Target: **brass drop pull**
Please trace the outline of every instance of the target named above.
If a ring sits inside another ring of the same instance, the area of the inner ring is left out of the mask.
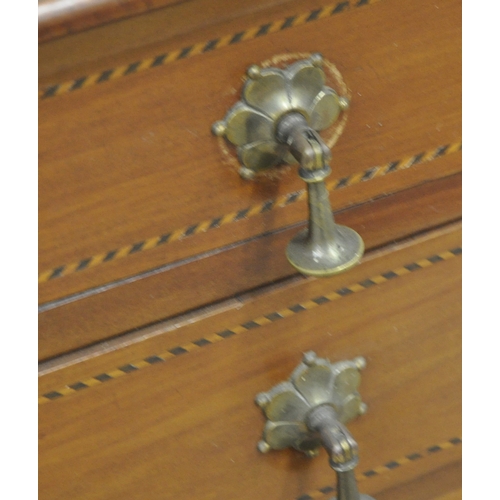
[[[222,136],[237,147],[238,157],[241,164],[240,175],[246,179],[253,179],[258,173],[281,164],[299,164],[299,175],[307,184],[309,214],[309,226],[296,235],[288,246],[286,254],[291,264],[303,274],[324,277],[333,275],[346,270],[358,263],[364,253],[364,242],[353,229],[335,224],[324,179],[331,173],[328,163],[331,158],[331,152],[318,133],[331,125],[348,106],[347,100],[325,85],[326,78],[322,68],[322,58],[318,53],[307,59],[299,61],[283,69],[251,66],[247,72],[248,78],[243,88],[242,97],[228,112],[223,120],[214,123],[212,130],[215,135]]]
[[[353,418],[366,412],[367,406],[363,403],[357,390],[361,379],[359,371],[367,365],[365,359],[361,357],[352,360],[333,363],[326,359],[320,358],[311,351],[304,354],[303,360],[293,372],[289,380],[276,385],[267,392],[259,393],[255,399],[256,404],[261,407],[266,418],[262,439],[258,444],[259,451],[265,453],[273,449],[279,450],[291,447],[303,452],[310,457],[318,455],[320,446],[324,447],[328,453],[330,466],[337,474],[337,500],[374,500],[370,496],[359,493],[354,473],[358,460],[358,445],[344,424]]]

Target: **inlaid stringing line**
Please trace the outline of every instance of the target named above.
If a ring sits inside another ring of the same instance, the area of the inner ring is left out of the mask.
[[[163,363],[171,359],[225,340],[229,338],[306,311],[360,292],[372,287],[417,271],[461,255],[462,251],[461,247],[456,247],[383,273],[376,275],[364,280],[322,295],[258,317],[227,329],[222,330],[185,344],[173,347],[166,351],[143,358],[89,378],[69,384],[61,388],[45,393],[39,397],[39,404],[44,404],[101,384],[132,373],[158,363]]]
[[[290,193],[220,216],[173,230],[162,235],[156,236],[118,248],[101,253],[72,263],[59,265],[51,269],[41,272],[38,277],[38,283],[44,283],[51,280],[64,277],[103,264],[177,241],[255,216],[274,210],[282,208],[306,199],[306,189],[301,190]],[[335,179],[327,183],[327,189],[332,192],[396,172],[414,167],[434,160],[438,158],[461,150],[461,141],[449,144],[440,146],[431,150],[413,155],[399,160],[389,162],[383,165],[372,167],[365,170],[340,179]]]
[[[382,0],[350,0],[312,10],[308,12],[267,23],[257,27],[251,27],[246,30],[199,43],[138,61],[134,61],[128,64],[64,82],[48,86],[39,90],[39,99],[46,99],[89,87],[147,70],[159,67],[173,62],[202,54],[228,46],[240,43],[273,33],[315,21],[327,17],[339,14],[352,8],[356,8],[375,3]]]

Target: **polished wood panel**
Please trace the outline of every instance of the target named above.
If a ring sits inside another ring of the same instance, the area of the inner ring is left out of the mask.
[[[462,464],[460,460],[456,462],[446,465],[430,472],[404,484],[389,488],[388,489],[377,493],[377,500],[396,500],[400,499],[411,500],[420,500],[424,499],[441,500],[461,500],[461,486]]]
[[[82,271],[71,273],[61,279],[52,280],[42,283],[39,289],[39,301],[43,303],[109,282],[169,263],[175,263],[203,253],[215,251],[230,244],[250,238],[255,238],[276,228],[285,227],[303,221],[307,215],[306,201],[293,204],[231,223],[206,232],[199,232],[192,236],[150,249],[128,255],[124,258],[112,260],[96,267],[89,267]],[[330,197],[334,211],[347,207],[359,205],[401,190],[402,176],[406,184],[414,186],[460,172],[461,168],[461,153],[456,153],[406,171],[375,179],[333,192]],[[435,217],[440,218],[438,213],[429,213],[428,223],[433,226]],[[260,272],[268,273],[270,268],[261,268]],[[269,192],[270,198],[274,194]]]
[[[297,303],[320,295],[326,286],[332,289],[338,289],[420,259],[422,255],[422,246],[429,254],[438,253],[445,248],[453,248],[459,244],[461,235],[461,223],[458,222],[409,240],[378,251],[366,256],[360,264],[349,271],[326,279],[307,278],[279,286],[261,296],[258,290],[240,297],[234,310],[227,314],[226,327],[231,327],[230,323],[239,324],[259,316],[266,309],[271,312],[270,298],[275,309],[281,309],[290,305],[290,301]],[[116,366],[124,365],[132,359],[142,358],[158,352],[163,352],[174,347],[204,336],[208,332],[218,331],[222,314],[217,313],[207,318],[201,313],[199,319],[195,318],[178,328],[164,328],[160,323],[154,333],[143,339],[138,331],[139,340],[134,342],[125,341],[121,347],[115,347],[111,350],[101,349],[98,357],[76,357],[76,361],[69,363],[70,372],[75,379],[90,376],[94,371],[100,373],[111,365]],[[45,363],[40,364],[43,375],[39,380],[42,393],[52,389],[57,385],[69,383],[64,360],[60,366],[56,360],[50,370],[44,371]],[[150,328],[144,329],[151,333]]]
[[[39,84],[52,84],[62,80],[81,77],[89,72],[105,70],[113,67],[181,48],[205,40],[210,40],[229,33],[241,31],[277,19],[321,7],[326,3],[321,0],[254,0],[250,2],[236,2],[229,0],[191,0],[178,2],[165,8],[146,13],[109,24],[44,42],[39,45]]]
[[[460,257],[456,257],[386,282],[327,305],[264,326],[49,403],[40,407],[40,498],[147,498],[290,499],[333,483],[324,452],[317,460],[307,460],[291,450],[260,456],[255,449],[263,424],[263,417],[252,402],[255,394],[286,378],[304,351],[312,349],[334,361],[363,354],[368,361],[360,392],[370,407],[367,414],[348,425],[361,447],[360,471],[368,470],[460,435]],[[338,288],[341,283],[366,278],[460,245],[460,231],[442,232],[363,263],[350,273],[324,280],[307,280],[248,301],[242,307],[53,372],[39,379],[42,393],[153,354],[187,340],[191,340]],[[423,481],[441,468],[447,477],[456,478],[453,468],[459,457],[460,447],[452,447],[362,483],[362,491],[388,499],[397,497],[385,493],[390,474],[396,483],[420,476]],[[426,484],[433,487],[439,483],[431,478]],[[455,488],[457,479],[451,479],[450,487]]]
[[[298,229],[294,228],[278,234],[271,234],[224,251],[145,278],[92,295],[41,313],[39,317],[39,359],[46,359],[123,333],[227,298],[265,283],[285,278],[296,273],[285,258],[285,249],[288,242]],[[457,174],[349,210],[338,215],[338,222],[352,227],[362,235],[368,250],[405,238],[435,226],[448,223],[461,217],[461,175]]]
[[[301,180],[291,172],[279,180],[255,184],[242,181],[232,169],[224,165],[216,142],[209,134],[211,121],[221,117],[233,102],[245,67],[280,52],[318,50],[337,63],[353,93],[353,105],[346,130],[334,150],[334,176],[339,177],[455,141],[460,137],[460,78],[459,27],[460,5],[457,1],[443,0],[437,10],[434,2],[402,3],[387,0],[343,15],[322,20],[166,66],[43,101],[40,108],[40,264],[42,270],[70,263],[238,209],[302,188]],[[412,173],[408,171],[397,176],[378,179],[380,191],[371,195],[396,191],[412,185]],[[50,298],[63,296],[76,290],[63,277],[51,284]],[[201,250],[194,238],[186,243],[184,256],[198,254]],[[79,290],[105,282],[105,278],[82,278]],[[130,275],[126,265],[114,279]],[[228,229],[225,244],[237,241]],[[281,226],[272,222],[265,229],[271,230]],[[289,218],[285,223],[294,223],[301,218]],[[389,187],[384,183],[392,184],[397,177],[397,186]],[[162,263],[172,262],[167,254]]]
[[[38,0],[38,28],[39,42],[48,40],[61,36],[80,31],[112,21],[162,7],[182,2],[187,0],[59,0]]]
[[[40,272],[116,250],[168,233],[196,227],[188,237],[41,283],[39,409],[39,486],[41,499],[270,499],[331,498],[334,478],[324,452],[313,461],[291,450],[260,455],[255,448],[265,419],[253,402],[254,395],[287,378],[305,351],[312,349],[333,361],[363,355],[369,360],[360,391],[370,410],[348,425],[360,445],[359,487],[379,500],[459,500],[461,447],[461,429],[460,256],[434,263],[423,259],[461,245],[461,3],[457,0],[346,2],[343,12],[307,20],[313,10],[326,7],[322,0],[256,0],[250,3],[225,0],[95,0],[91,9],[53,19],[47,31],[41,23],[39,87],[60,83],[137,62],[140,69],[120,78],[123,67],[101,84],[80,80],[81,89],[40,100]],[[298,276],[286,261],[283,249],[304,223],[307,207],[303,200],[203,232],[198,224],[295,192],[304,187],[293,168],[255,183],[242,180],[224,157],[209,127],[238,99],[246,67],[282,53],[290,57],[318,51],[339,67],[352,99],[346,128],[333,150],[331,180],[356,175],[369,168],[402,159],[412,167],[342,188],[330,193],[337,222],[351,226],[364,237],[368,251],[359,266],[326,280]],[[284,18],[301,20],[298,25],[259,36],[255,28]],[[172,61],[149,70],[143,59],[178,50]],[[310,299],[345,287],[354,292],[320,305]],[[452,145],[443,156],[421,163],[407,158],[431,158],[442,145]],[[221,46],[202,54],[206,42],[222,39]],[[262,316],[284,310],[284,318],[271,322]],[[379,275],[400,268],[398,278],[386,280]],[[181,58],[179,50],[196,44],[197,48]],[[419,260],[423,267],[407,269],[400,267]],[[242,40],[230,45],[228,39],[238,32]],[[146,361],[162,354],[164,362]],[[59,6],[61,0],[39,0]],[[360,284],[373,277],[375,286]],[[230,329],[232,336],[215,334]],[[360,474],[375,469],[371,478]],[[418,452],[419,459],[404,458]]]

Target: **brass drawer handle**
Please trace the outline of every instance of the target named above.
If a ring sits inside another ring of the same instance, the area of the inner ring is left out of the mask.
[[[311,58],[296,62],[283,69],[273,67],[264,69],[254,65],[247,70],[248,78],[244,85],[241,99],[227,113],[224,119],[213,124],[212,130],[215,135],[223,137],[236,146],[241,165],[240,176],[252,180],[258,173],[274,167],[280,163],[299,164],[299,175],[307,184],[309,215],[309,227],[298,233],[289,243],[286,254],[291,264],[303,274],[317,276],[330,276],[346,270],[358,263],[364,252],[364,242],[353,229],[335,224],[324,179],[331,173],[328,163],[332,153],[317,132],[329,127],[348,106],[348,100],[325,85],[326,78],[322,67],[322,56],[315,53]]]
[[[358,462],[358,445],[344,424],[353,418],[366,412],[367,406],[362,401],[357,389],[361,379],[360,372],[366,365],[365,359],[361,357],[350,360],[333,363],[326,359],[319,358],[313,351],[305,353],[302,361],[292,373],[289,380],[276,385],[267,392],[259,393],[254,400],[262,410],[266,418],[262,439],[258,444],[259,451],[266,453],[272,449],[279,450],[291,447],[303,452],[312,458],[319,453],[319,447],[323,446],[327,451],[331,468],[336,472],[338,500],[374,500],[370,496],[358,493],[354,470]]]

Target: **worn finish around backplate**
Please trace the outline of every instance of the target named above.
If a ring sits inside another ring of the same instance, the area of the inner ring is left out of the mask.
[[[227,140],[236,146],[239,159],[242,166],[241,175],[251,178],[257,173],[281,163],[296,164],[296,159],[290,154],[288,146],[277,140],[276,134],[279,123],[288,113],[299,113],[304,116],[309,126],[316,131],[324,130],[338,118],[345,100],[339,97],[335,91],[325,85],[326,77],[321,67],[322,57],[315,53],[311,58],[299,61],[283,69],[277,68],[261,68],[255,64],[247,70],[248,78],[243,87],[241,99],[227,113],[223,120],[214,123],[212,130],[217,136],[225,136]]]

